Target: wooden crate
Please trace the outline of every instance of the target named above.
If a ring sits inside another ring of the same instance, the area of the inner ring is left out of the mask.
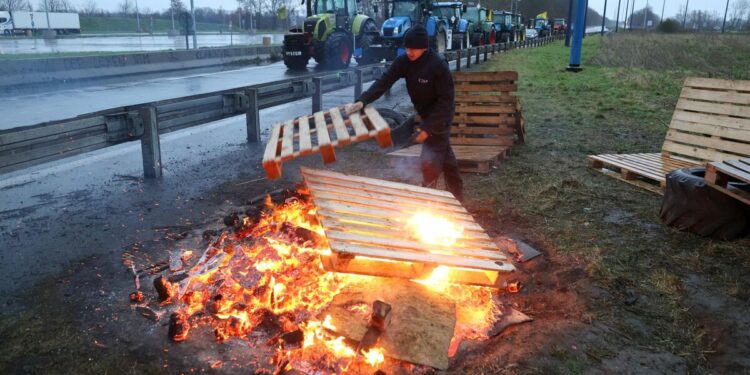
[[[503,274],[513,271],[514,267],[491,239],[454,197],[448,192],[411,185],[326,171],[302,168],[302,176],[310,192],[317,211],[316,215],[323,227],[331,249],[331,254],[322,256],[324,266],[330,271],[412,279],[427,278],[436,266],[448,266],[451,282],[492,287],[499,287]],[[410,230],[405,227],[406,223],[415,213],[425,211],[444,217],[464,228],[464,236],[453,246],[429,245],[412,238]]]
[[[711,162],[750,157],[750,81],[734,81],[700,78],[687,78],[676,107],[660,153],[588,155],[589,166],[599,171],[661,194],[666,180],[665,175],[675,169],[705,165]]]
[[[461,171],[485,173],[489,172],[494,163],[506,157],[512,145],[525,142],[525,128],[520,101],[511,93],[517,90],[518,72],[456,72],[454,78],[456,108],[451,131],[451,143]],[[413,158],[421,156],[421,145],[415,145],[390,153],[389,156]]]
[[[749,205],[750,205],[750,192],[732,188],[728,184],[730,181],[735,180],[750,184],[750,158],[735,160],[726,160],[722,162],[713,162],[708,164],[706,168],[705,179],[709,185]]]
[[[326,112],[318,112],[310,116],[302,116],[297,119],[273,125],[271,132],[271,136],[265,150],[262,164],[268,179],[272,180],[281,177],[281,166],[283,162],[299,157],[319,152],[326,164],[336,162],[335,148],[349,144],[375,138],[379,146],[383,148],[391,146],[390,127],[374,107],[368,105],[360,112],[347,115],[339,108],[333,108]],[[310,122],[311,117],[313,121],[312,129]]]

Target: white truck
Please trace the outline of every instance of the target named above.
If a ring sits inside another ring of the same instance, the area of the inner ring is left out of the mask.
[[[52,12],[48,13],[49,19],[49,26],[46,12],[38,12],[16,11],[11,12],[5,11],[0,11],[0,34],[7,36],[15,34],[22,34],[31,35],[35,32],[50,29],[54,31],[58,34],[80,33],[80,22],[78,13],[60,13]]]

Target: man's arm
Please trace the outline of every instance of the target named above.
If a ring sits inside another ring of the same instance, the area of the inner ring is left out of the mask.
[[[451,73],[446,60],[443,60],[434,79],[437,99],[433,105],[428,110],[421,126],[422,129],[431,135],[449,134],[451,123],[455,112],[454,91],[454,85]]]
[[[402,55],[402,57],[395,59],[386,72],[385,72],[364,92],[360,96],[356,101],[361,102],[365,105],[367,105],[379,99],[396,81],[404,76],[404,60]]]

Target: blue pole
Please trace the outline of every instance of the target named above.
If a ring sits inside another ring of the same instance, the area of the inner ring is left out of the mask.
[[[582,45],[585,28],[585,22],[586,6],[587,0],[576,0],[576,10],[575,23],[573,33],[573,42],[570,55],[570,62],[567,71],[578,72],[582,70],[580,66],[581,60]]]

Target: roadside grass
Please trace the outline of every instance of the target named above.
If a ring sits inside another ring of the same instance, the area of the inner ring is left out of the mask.
[[[487,204],[506,232],[518,234],[548,251],[576,261],[585,268],[597,287],[607,290],[617,301],[590,302],[593,315],[631,337],[641,346],[670,352],[684,357],[692,369],[706,369],[705,353],[711,351],[711,344],[704,339],[705,331],[686,306],[683,279],[695,273],[723,287],[721,292],[744,301],[750,300],[750,238],[725,243],[677,231],[662,224],[659,219],[660,196],[603,175],[587,168],[586,155],[600,153],[659,152],[685,76],[697,75],[737,79],[744,74],[735,68],[736,61],[750,61],[750,49],[736,49],[734,59],[716,59],[712,51],[721,47],[691,50],[695,61],[712,61],[710,72],[702,72],[703,63],[676,65],[681,59],[665,64],[640,64],[626,52],[612,52],[610,48],[631,42],[631,35],[611,37],[587,37],[584,44],[583,73],[565,73],[570,51],[559,42],[544,48],[513,51],[478,67],[490,71],[514,70],[519,72],[519,91],[527,126],[527,143],[514,149],[513,155],[499,164],[495,172],[486,176],[474,176],[466,179],[466,196]],[[651,58],[671,59],[670,53],[681,48],[682,37],[664,36],[678,47],[662,47],[662,57],[654,52]],[[636,316],[647,328],[629,324],[626,318]],[[623,302],[636,297],[636,303]]]

